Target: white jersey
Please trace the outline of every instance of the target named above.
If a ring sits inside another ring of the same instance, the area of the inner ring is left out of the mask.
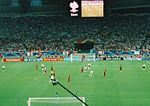
[[[87,68],[88,67],[84,66],[84,70],[87,70]]]
[[[142,67],[146,67],[145,63],[144,65],[143,63]]]
[[[2,66],[3,69],[5,69],[5,66]]]
[[[92,77],[94,72],[95,71],[90,71],[89,76]]]
[[[55,79],[54,75],[51,75],[51,80],[54,80]]]
[[[2,71],[5,71],[5,66],[2,66]]]
[[[54,71],[51,71],[51,75],[54,75]]]
[[[45,71],[47,71],[47,67],[45,67]]]
[[[44,68],[44,64],[40,65],[43,67],[41,68]]]
[[[144,63],[142,66],[143,71],[144,70],[146,69],[146,65]]]
[[[95,73],[93,72],[95,71],[90,71],[91,74]]]
[[[91,64],[89,62],[88,67],[91,67]]]

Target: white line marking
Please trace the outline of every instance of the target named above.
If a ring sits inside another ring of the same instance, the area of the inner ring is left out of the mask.
[[[147,61],[148,64],[150,64],[150,62]]]

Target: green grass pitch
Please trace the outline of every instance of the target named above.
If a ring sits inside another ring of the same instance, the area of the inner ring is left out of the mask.
[[[71,91],[81,97],[85,97],[86,103],[90,106],[150,106],[150,61],[112,61],[114,62],[108,61],[101,61],[97,62],[43,62],[48,68],[48,74],[44,77],[41,67],[42,62],[31,62],[17,63],[18,62],[6,63],[0,62],[0,68],[1,66],[0,75],[0,106],[27,106],[27,101],[29,97],[55,97],[57,91],[59,97],[73,97],[69,93],[59,86],[53,86],[49,82],[49,78],[50,66],[52,65],[56,72],[56,76],[59,81],[60,82]],[[80,68],[84,65],[89,63],[93,64],[91,70],[95,71],[92,77],[89,76],[89,71],[80,73]],[[61,104],[37,105],[32,106],[69,106],[66,104]],[[70,84],[67,83],[67,79],[69,74],[71,75],[71,80]],[[119,65],[122,64],[123,68],[123,72],[119,72]],[[103,74],[106,67],[107,73],[105,79]],[[38,63],[39,69],[35,71],[35,65]],[[142,70],[142,66],[144,63],[146,66],[146,70]],[[2,67],[4,64],[6,68],[5,71],[2,71]],[[74,106],[82,106],[81,104],[79,105],[71,105]]]

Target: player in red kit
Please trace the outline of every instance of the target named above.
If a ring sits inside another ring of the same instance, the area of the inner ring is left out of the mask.
[[[70,82],[71,77],[69,73],[68,77],[68,81],[66,82],[70,83]]]
[[[104,77],[106,77],[106,68],[104,71]]]
[[[38,64],[36,64],[36,70],[38,70]]]
[[[120,70],[121,72],[123,68],[121,64],[120,64],[119,68]]]
[[[79,72],[83,73],[84,69],[83,65],[81,68],[81,71]]]

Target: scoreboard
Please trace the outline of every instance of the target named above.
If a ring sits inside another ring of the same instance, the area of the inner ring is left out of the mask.
[[[75,16],[88,17],[104,17],[104,0],[71,0],[69,5],[70,7],[70,12],[71,16]]]
[[[103,17],[104,15],[104,8],[103,10],[104,6],[103,4],[104,4],[103,0],[82,0],[81,3],[81,17]]]

